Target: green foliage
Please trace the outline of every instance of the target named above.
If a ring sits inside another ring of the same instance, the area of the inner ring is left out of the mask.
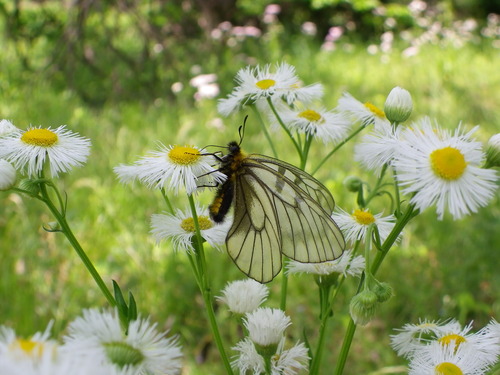
[[[140,313],[150,313],[156,321],[180,335],[185,353],[187,374],[220,373],[221,368],[202,313],[202,303],[185,255],[173,253],[168,243],[155,244],[149,236],[149,216],[161,209],[160,197],[140,186],[121,186],[111,170],[120,163],[130,163],[159,143],[224,144],[237,137],[237,129],[244,114],[221,120],[216,113],[215,100],[195,100],[188,81],[199,72],[216,73],[223,97],[230,91],[235,72],[247,64],[286,61],[294,65],[306,84],[319,81],[325,85],[325,105],[334,106],[343,90],[381,107],[391,88],[398,85],[412,92],[416,114],[434,116],[443,126],[455,127],[461,120],[466,128],[482,125],[478,138],[484,142],[497,130],[500,77],[498,50],[484,42],[457,49],[448,45],[426,45],[413,57],[404,57],[398,44],[388,53],[369,54],[364,44],[339,43],[334,51],[320,50],[320,42],[305,35],[288,35],[278,24],[260,40],[248,38],[229,48],[225,43],[206,42],[199,32],[196,39],[181,37],[176,44],[170,39],[158,56],[144,51],[132,17],[118,16],[111,7],[108,14],[90,14],[86,21],[91,30],[86,36],[95,54],[91,65],[73,63],[62,72],[57,72],[63,60],[53,60],[53,43],[70,17],[57,8],[45,10],[48,19],[35,12],[33,20],[23,11],[21,31],[31,38],[9,42],[0,57],[2,66],[0,116],[23,128],[29,125],[57,126],[63,124],[92,139],[93,147],[87,166],[61,178],[62,186],[69,192],[67,213],[78,239],[109,284],[116,279],[123,291],[132,291]],[[451,316],[483,326],[491,316],[500,316],[499,233],[500,202],[497,196],[490,206],[458,222],[447,218],[439,223],[431,210],[416,218],[400,244],[377,275],[393,286],[395,296],[383,305],[373,323],[357,332],[345,374],[360,374],[404,364],[389,347],[389,332],[419,318],[447,318]],[[43,231],[42,226],[54,219],[36,202],[12,193],[0,194],[0,295],[6,303],[0,304],[0,322],[15,327],[20,334],[28,335],[45,328],[48,321],[54,318],[56,335],[82,308],[106,305],[63,236]],[[316,296],[310,295],[315,283],[306,276],[290,279],[289,312],[294,322],[290,334],[293,341],[302,338],[301,327],[305,327],[312,343],[317,328],[310,325],[317,317]],[[347,210],[355,206],[355,195],[348,192],[340,183],[348,176],[365,174],[352,159],[352,147],[348,147],[317,176],[332,190],[338,205]],[[349,297],[356,291],[356,280],[350,280],[333,313],[340,318],[328,329],[330,338],[323,364],[324,373],[333,368],[347,322]],[[214,296],[230,281],[242,277],[225,253],[207,249]],[[185,16],[166,1],[163,8],[156,2],[147,13],[156,28],[182,21]],[[245,142],[245,149],[269,154],[259,128],[248,126]],[[311,150],[310,169],[327,151],[321,143]],[[295,162],[286,141],[277,146],[281,158]],[[387,7],[393,17],[406,19],[403,7]],[[271,284],[271,305],[278,306],[278,284]],[[169,89],[174,82],[181,82],[185,88],[177,93]],[[102,37],[103,31],[114,35],[112,47]],[[229,332],[225,341],[235,343],[239,332]],[[200,198],[209,203],[212,194],[206,191]],[[225,311],[216,311],[221,322],[227,317]],[[81,57],[85,49],[78,45],[77,58]],[[74,68],[73,81],[65,79]],[[200,372],[197,361],[206,361]],[[153,39],[147,39],[147,46],[153,46]],[[14,10],[4,3],[7,13]]]

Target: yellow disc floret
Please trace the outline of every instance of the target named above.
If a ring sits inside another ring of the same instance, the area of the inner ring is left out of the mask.
[[[303,118],[311,122],[313,122],[320,123],[323,118],[322,117],[319,113],[313,110],[308,109],[304,111],[303,111],[298,114],[298,117]]]
[[[169,151],[168,155],[169,159],[175,164],[182,165],[189,165],[197,163],[201,155],[198,149],[188,146],[175,146]]]
[[[365,105],[365,107],[371,111],[374,115],[380,118],[385,118],[385,114],[383,110],[380,109],[371,103],[367,102],[363,104]]]
[[[48,129],[39,128],[35,128],[26,131],[21,137],[21,141],[27,144],[35,146],[46,147],[50,147],[56,144],[58,140],[58,135],[52,131]]]
[[[266,90],[272,87],[276,84],[276,81],[272,79],[264,79],[257,82],[256,85],[259,89]]]
[[[364,211],[359,209],[355,209],[352,215],[356,221],[358,223],[362,225],[367,225],[371,224],[375,222],[375,217],[368,211]]]
[[[198,221],[200,230],[207,230],[213,227],[213,224],[209,217],[203,215],[199,215],[201,216],[198,216]],[[186,231],[187,232],[195,232],[194,218],[190,217],[183,220],[180,225],[182,229]]]
[[[443,362],[435,366],[435,375],[463,375],[463,373],[460,368],[456,365],[452,363],[448,362]]]
[[[464,156],[458,149],[451,147],[446,147],[444,148],[435,150],[431,153],[430,158],[432,168],[435,173],[440,177],[447,180],[455,180],[461,177],[465,170],[467,166]]]
[[[11,343],[11,346],[14,347],[21,349],[23,352],[32,357],[40,357],[42,354],[44,350],[44,346],[42,342],[39,342],[26,339],[16,339],[15,341]]]

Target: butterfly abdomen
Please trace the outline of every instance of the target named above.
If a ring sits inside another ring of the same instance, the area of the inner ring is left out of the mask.
[[[237,142],[230,142],[228,145],[229,153],[222,158],[221,165],[219,171],[225,174],[227,177],[226,181],[219,186],[215,197],[212,203],[209,207],[209,212],[212,219],[213,220],[218,223],[223,221],[229,210],[233,201],[234,193],[234,185],[237,173],[245,156]]]
[[[234,193],[234,183],[229,179],[219,186],[215,197],[212,203],[209,207],[209,212],[211,217],[214,222],[218,223],[223,222],[225,217],[230,209],[233,199]]]

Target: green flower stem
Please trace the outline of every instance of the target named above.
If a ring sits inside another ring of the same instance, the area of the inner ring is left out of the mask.
[[[300,169],[305,170],[306,162],[307,164],[307,159],[310,148],[313,138],[313,136],[309,134],[307,134],[306,137],[304,144],[303,150],[301,156],[301,160]]]
[[[273,113],[278,121],[278,122],[282,128],[289,137],[292,142],[293,142],[294,146],[302,161],[303,155],[300,147],[296,140],[293,136],[290,131],[283,122],[270,98],[267,98],[267,101]]]
[[[326,337],[326,331],[328,319],[330,318],[331,304],[330,294],[331,290],[331,285],[327,285],[319,284],[320,300],[321,317],[320,325],[319,336],[315,354],[314,353],[309,371],[311,375],[319,374],[319,367],[321,362],[324,349],[324,345]]]
[[[213,298],[209,280],[209,276],[203,245],[203,241],[200,229],[194,200],[192,195],[188,195],[188,198],[195,228],[195,238],[192,245],[195,247],[195,261],[190,260],[201,292],[203,297],[209,321],[214,337],[215,342],[228,375],[232,375],[233,373],[228,357],[226,353],[215,315],[213,304]]]
[[[377,272],[385,257],[393,245],[404,228],[413,217],[419,212],[415,210],[415,205],[409,205],[404,214],[399,217],[391,232],[382,245],[382,250],[377,252],[377,254],[370,267],[371,275],[374,276]],[[356,325],[351,317],[344,339],[344,340],[338,360],[334,375],[341,375],[343,372],[349,351],[354,335],[356,329]],[[360,282],[360,288],[364,281],[364,277]],[[367,266],[368,268],[368,261]]]
[[[381,171],[380,176],[379,176],[374,188],[371,191],[365,200],[365,206],[368,206],[369,202],[379,193],[379,189],[383,186],[382,183],[384,177],[388,167],[385,163]]]
[[[397,221],[391,232],[386,239],[382,245],[382,250],[377,252],[377,254],[371,266],[372,275],[375,275],[388,252],[397,239],[400,234],[409,221],[418,214],[418,210],[415,210],[415,205],[412,204],[407,207],[407,209]]]
[[[355,331],[357,327],[352,318],[350,318],[349,324],[345,334],[343,343],[339,357],[337,361],[336,367],[333,375],[341,375],[345,366],[347,358],[354,335]]]
[[[168,197],[164,188],[161,188],[160,190],[163,198],[167,207],[168,211],[170,214],[174,214],[174,210],[169,198]]]
[[[282,273],[281,292],[280,305],[280,309],[284,311],[286,310],[287,298],[288,277],[287,273],[285,272],[286,270],[286,266],[289,260],[285,257],[283,257],[283,262],[282,269],[283,269]]]
[[[52,201],[47,191],[46,182],[42,182],[40,185],[40,192],[42,196],[42,201],[44,202],[55,217],[61,227],[61,230],[77,253],[80,258],[100,289],[103,294],[110,304],[113,308],[117,305],[116,301],[91,261],[86,254],[71,230],[69,225],[66,220],[65,215],[59,211]],[[57,191],[54,185],[51,186]],[[56,194],[60,197],[59,193]],[[60,208],[64,210],[64,207]]]
[[[278,155],[271,137],[267,129],[267,127],[263,120],[261,115],[260,114],[260,113],[255,105],[250,106],[259,119],[260,124],[264,134],[271,148],[274,157],[278,159]]]
[[[365,126],[361,126],[357,129],[335,147],[318,165],[311,173],[311,175],[314,175],[330,157],[344,145],[351,139],[355,136],[365,128]]]

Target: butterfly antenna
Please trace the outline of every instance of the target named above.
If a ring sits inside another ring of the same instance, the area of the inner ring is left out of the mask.
[[[248,120],[248,115],[246,115],[244,119],[243,126],[242,124],[239,128],[239,133],[240,139],[239,144],[240,146],[243,140],[244,136],[244,135],[246,124],[247,118]]]

